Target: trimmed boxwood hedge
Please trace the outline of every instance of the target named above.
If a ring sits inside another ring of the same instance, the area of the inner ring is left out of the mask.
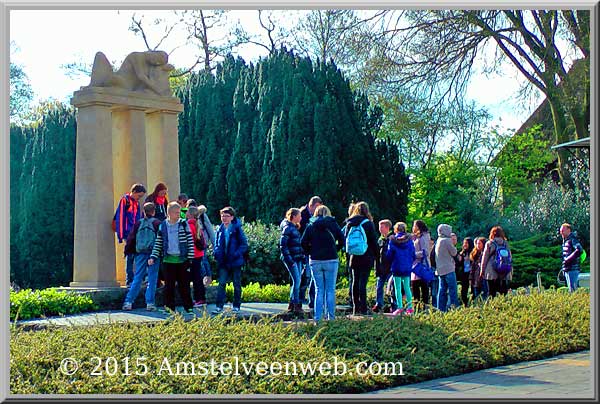
[[[117,324],[51,329],[27,332],[13,326],[10,341],[10,390],[12,394],[113,394],[117,393],[200,394],[280,393],[355,393],[453,375],[480,369],[589,349],[590,343],[590,294],[584,290],[571,294],[552,289],[542,293],[498,297],[485,303],[444,313],[418,313],[414,316],[391,318],[379,315],[360,320],[343,318],[315,325],[300,323],[288,324],[265,319],[256,323],[216,317],[184,322],[180,319],[155,325]],[[165,357],[172,365],[178,362],[232,361],[235,356],[246,362],[333,362],[335,356],[352,370],[358,362],[402,362],[404,376],[360,376],[348,373],[342,376],[308,375],[257,375],[225,376],[221,375],[195,376],[157,374]],[[103,376],[91,376],[93,357],[117,359],[117,375],[108,376],[102,366]],[[69,377],[58,370],[63,358],[75,358],[79,363],[79,371]],[[135,361],[137,357],[146,357],[145,362],[150,369],[147,375],[135,375]],[[130,376],[123,376],[125,357],[130,357]]]

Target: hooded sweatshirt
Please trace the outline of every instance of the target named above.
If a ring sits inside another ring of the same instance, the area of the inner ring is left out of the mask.
[[[317,216],[310,219],[301,239],[301,244],[304,250],[309,255],[310,260],[317,261],[338,260],[337,251],[343,247],[345,241],[344,236],[339,226],[333,217],[329,216]]]
[[[453,245],[451,237],[452,230],[451,226],[444,224],[440,224],[438,227],[438,239],[435,246],[436,260],[436,270],[439,276],[443,276],[455,271],[455,262],[453,257],[457,255],[457,248]]]

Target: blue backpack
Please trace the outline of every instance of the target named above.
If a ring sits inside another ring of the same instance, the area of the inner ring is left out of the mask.
[[[370,220],[364,219],[359,225],[351,227],[346,238],[346,252],[351,255],[364,255],[368,248],[367,239],[366,234],[362,225]]]
[[[492,268],[497,272],[499,276],[503,277],[512,271],[512,261],[510,252],[506,244],[500,245],[493,241],[492,242],[496,249],[495,254],[495,258],[492,262]]]

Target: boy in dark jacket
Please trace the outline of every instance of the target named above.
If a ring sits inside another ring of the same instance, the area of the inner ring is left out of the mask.
[[[219,277],[219,283],[216,303],[217,307],[212,314],[217,314],[222,313],[226,295],[225,288],[229,277],[232,276],[234,289],[233,308],[233,312],[239,312],[241,305],[241,271],[245,261],[244,257],[248,249],[248,243],[240,221],[235,216],[235,210],[231,207],[224,207],[220,212],[222,223],[218,228],[215,235],[214,256],[217,262]]]
[[[390,269],[391,263],[388,259],[386,253],[388,249],[389,241],[389,237],[393,236],[392,227],[392,222],[388,219],[379,221],[379,231],[381,235],[378,240],[379,252],[379,258],[376,262],[375,271],[377,279],[376,288],[376,303],[371,310],[376,313],[381,312],[384,306],[384,289],[391,276],[391,272]],[[393,302],[391,306],[396,306]]]

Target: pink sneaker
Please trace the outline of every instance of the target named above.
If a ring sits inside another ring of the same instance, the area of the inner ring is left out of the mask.
[[[392,311],[392,315],[396,316],[401,315],[404,311],[404,309],[400,308],[398,309],[393,312]]]
[[[406,315],[410,315],[414,314],[414,309],[410,308],[406,310],[405,313]]]

